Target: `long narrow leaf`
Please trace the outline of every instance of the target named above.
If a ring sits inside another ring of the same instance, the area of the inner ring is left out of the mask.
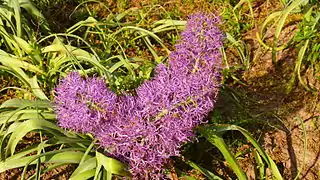
[[[273,175],[275,179],[280,180],[282,180],[283,179],[276,165],[276,164],[267,154],[262,148],[259,144],[252,136],[249,132],[242,128],[238,126],[232,125],[218,124],[220,125],[208,125],[200,128],[200,130],[208,135],[214,135],[228,131],[233,130],[241,132],[252,144],[256,149],[271,169]]]
[[[28,133],[34,130],[44,130],[55,135],[58,135],[63,136],[63,133],[60,128],[59,128],[54,124],[48,121],[44,120],[38,121],[40,120],[35,119],[31,119],[20,124],[12,134],[9,139],[6,151],[6,155],[8,156],[9,154],[13,155],[15,151],[15,149],[19,141]]]
[[[190,166],[199,171],[203,174],[210,180],[222,180],[222,178],[220,178],[220,177],[216,175],[204,168],[198,165],[193,162],[188,160],[188,161],[185,162],[190,165]]]
[[[115,174],[123,176],[130,176],[130,173],[125,169],[127,168],[124,164],[119,161],[112,158],[106,156],[102,154],[97,151],[96,150],[96,154],[97,162],[98,164],[103,166],[105,170],[113,174]]]
[[[212,144],[218,148],[220,152],[221,152],[231,168],[232,168],[234,172],[240,180],[244,180],[248,179],[246,175],[242,169],[241,168],[235,157],[229,149],[225,143],[222,137],[220,137],[220,136],[215,129],[215,126],[205,126],[199,128],[199,132]]]
[[[77,180],[84,179],[82,180],[89,179],[91,177],[93,177],[95,173],[95,169],[97,165],[97,161],[94,157],[87,160],[78,166],[78,167],[72,174],[69,179],[70,180]]]

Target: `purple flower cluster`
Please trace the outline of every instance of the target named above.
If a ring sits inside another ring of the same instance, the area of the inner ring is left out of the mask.
[[[67,128],[84,133],[92,133],[98,139],[101,146],[105,147],[108,154],[128,163],[133,177],[137,179],[158,179],[163,178],[163,167],[167,164],[170,157],[180,155],[179,148],[185,143],[194,138],[193,127],[205,122],[204,118],[213,108],[220,84],[220,77],[221,57],[219,49],[222,45],[223,33],[215,26],[220,22],[219,18],[211,14],[198,13],[189,17],[185,31],[181,34],[182,38],[176,46],[176,50],[171,53],[168,66],[160,63],[156,69],[155,77],[139,86],[136,90],[136,95],[125,95],[117,96],[107,88],[103,80],[95,78],[82,79],[78,73],[72,73],[62,80],[56,89],[55,105],[59,124],[62,128]]]
[[[57,114],[59,126],[77,131],[83,133],[95,132],[97,128],[103,121],[108,116],[108,112],[112,112],[114,108],[113,104],[115,104],[117,100],[117,96],[107,88],[104,81],[100,79],[96,78],[89,78],[85,80],[77,73],[74,72],[69,74],[66,78],[61,81],[55,91],[56,95],[54,101],[56,114]]]

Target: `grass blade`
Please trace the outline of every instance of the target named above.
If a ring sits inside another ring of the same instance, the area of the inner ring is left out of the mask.
[[[228,163],[229,165],[240,180],[244,180],[248,179],[246,175],[243,170],[242,170],[235,157],[231,152],[228,147],[225,143],[222,137],[219,136],[216,131],[207,126],[199,128],[199,132],[212,144],[218,148],[220,152],[221,152]]]
[[[220,125],[208,125],[200,128],[200,131],[202,131],[209,135],[211,134],[215,135],[216,134],[223,133],[227,131],[233,130],[241,132],[247,139],[248,140],[249,140],[259,153],[267,164],[268,164],[269,168],[271,168],[272,174],[276,180],[281,180],[283,179],[281,174],[280,173],[276,164],[266,153],[258,143],[252,136],[248,131],[238,126],[232,125],[222,124],[218,124]]]
[[[38,119],[31,119],[26,121],[25,121],[18,126],[12,134],[9,139],[7,144],[6,155],[7,157],[9,154],[13,155],[15,151],[15,149],[18,143],[27,133],[32,131],[35,130],[44,130],[52,134],[64,137],[63,131],[54,124],[48,121],[44,120],[39,121]]]
[[[119,161],[112,158],[110,158],[102,154],[97,151],[96,150],[96,154],[97,162],[98,164],[103,166],[106,171],[111,173],[123,176],[130,176],[130,173],[126,170],[126,166]]]
[[[218,176],[214,174],[206,169],[205,169],[191,161],[190,162],[189,160],[185,162],[190,165],[193,168],[199,171],[203,174],[210,180],[221,180],[223,179]]]

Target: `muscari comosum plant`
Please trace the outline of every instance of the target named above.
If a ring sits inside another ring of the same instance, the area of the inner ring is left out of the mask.
[[[191,16],[187,24],[185,31],[181,34],[182,38],[176,46],[176,50],[170,54],[168,65],[159,64],[156,69],[155,76],[150,80],[145,82],[138,87],[134,94],[123,94],[118,96],[107,88],[103,80],[98,78],[82,78],[78,73],[73,73],[62,80],[56,89],[55,108],[58,118],[59,126],[82,133],[91,133],[97,140],[99,145],[104,149],[104,153],[121,161],[128,164],[129,171],[134,179],[167,179],[164,169],[169,166],[170,156],[180,156],[179,148],[185,143],[195,139],[194,128],[205,122],[205,118],[214,106],[221,80],[220,70],[221,66],[221,57],[219,49],[222,45],[223,35],[216,26],[221,21],[216,16],[199,13]],[[232,155],[227,149],[219,134],[224,131],[231,130],[239,130],[250,140],[271,168],[276,178],[282,179],[275,164],[264,152],[247,131],[239,127],[222,125],[220,126],[204,126],[199,128],[200,132],[219,148],[232,166],[239,179],[247,179],[245,175]]]
[[[111,179],[113,174],[140,179],[159,179],[170,178],[164,171],[169,166],[170,156],[180,156],[180,147],[187,142],[195,138],[194,128],[206,122],[205,118],[214,105],[220,84],[221,57],[219,49],[222,45],[223,35],[215,25],[220,22],[216,16],[199,13],[191,16],[175,51],[171,53],[168,65],[162,64],[157,66],[155,76],[150,80],[145,82],[136,89],[135,93],[118,95],[108,89],[103,79],[95,78],[83,78],[77,73],[72,73],[62,80],[55,90],[54,109],[57,114],[58,126],[73,130],[79,133],[66,132],[49,121],[55,119],[50,103],[45,101],[10,100],[1,105],[2,120],[2,127],[11,122],[9,128],[3,128],[1,133],[2,139],[0,148],[2,161],[0,165],[1,172],[11,168],[24,166],[23,178],[28,166],[35,163],[38,171],[31,177],[40,178],[40,174],[61,165],[71,163],[79,163],[78,167],[69,179],[86,179],[91,177]],[[223,141],[221,133],[228,130],[239,130],[249,139],[272,170],[274,177],[281,179],[275,164],[245,130],[235,126],[221,125],[209,125],[198,128],[199,132],[220,150],[240,180],[247,178]],[[15,154],[15,150],[19,140],[27,133],[36,130],[49,131],[48,140],[41,139],[41,143],[35,145]],[[40,170],[40,163],[49,163],[54,164],[44,169]],[[61,146],[55,150],[47,151],[47,147],[56,147],[56,145]],[[208,177],[213,177],[213,173],[203,173]],[[36,155],[29,155],[32,151]],[[95,147],[95,143],[101,146]],[[194,167],[193,163],[188,163]]]

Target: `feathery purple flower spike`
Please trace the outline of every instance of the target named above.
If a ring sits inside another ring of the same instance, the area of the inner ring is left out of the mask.
[[[72,72],[65,78],[61,81],[55,91],[57,95],[54,100],[56,114],[57,114],[59,127],[60,126],[64,128],[69,128],[77,132],[85,133],[94,132],[99,125],[106,116],[108,116],[108,112],[113,111],[113,104],[116,104],[117,96],[107,88],[105,83],[103,79],[93,78],[83,79],[78,73]]]
[[[154,78],[141,84],[136,90],[136,96],[128,95],[117,96],[107,88],[102,80],[95,78],[82,79],[78,73],[72,73],[62,80],[56,89],[55,110],[58,116],[58,122],[61,127],[84,133],[92,133],[106,150],[108,154],[128,164],[134,179],[166,179],[163,168],[167,164],[170,157],[180,155],[179,148],[185,143],[192,140],[194,136],[193,128],[200,124],[205,122],[205,117],[213,108],[220,84],[221,57],[219,49],[222,45],[223,33],[215,26],[221,22],[218,17],[212,14],[199,13],[189,16],[185,31],[181,33],[181,39],[176,46],[176,50],[170,54],[169,65],[159,64],[156,69],[156,74]]]

